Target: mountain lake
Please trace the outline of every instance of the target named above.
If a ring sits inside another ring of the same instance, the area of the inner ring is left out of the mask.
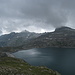
[[[60,75],[75,75],[75,48],[33,48],[35,49],[23,50],[19,51],[14,53],[12,53],[15,57],[20,58],[24,60],[30,64],[34,66],[45,66],[53,70],[55,70],[59,72],[60,73],[62,74]]]

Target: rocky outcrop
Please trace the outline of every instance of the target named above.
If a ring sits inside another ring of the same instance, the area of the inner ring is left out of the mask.
[[[15,57],[13,55],[7,52],[0,52],[0,57]]]

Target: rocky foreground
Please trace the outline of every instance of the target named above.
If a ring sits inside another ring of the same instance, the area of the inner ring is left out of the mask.
[[[47,67],[40,66],[39,68],[37,65],[37,67],[29,65],[29,64],[24,61],[23,60],[10,57],[0,57],[0,75],[61,75],[57,72],[52,70],[47,68]]]

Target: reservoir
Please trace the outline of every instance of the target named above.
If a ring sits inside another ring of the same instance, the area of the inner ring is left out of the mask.
[[[13,53],[13,55],[18,58],[20,58],[24,60],[30,64],[34,66],[45,66],[51,69],[58,71],[60,73],[62,74],[60,75],[75,75],[75,48],[33,48],[35,49],[23,50]]]

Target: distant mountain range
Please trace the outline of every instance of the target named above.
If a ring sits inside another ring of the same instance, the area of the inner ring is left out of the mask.
[[[9,46],[13,47],[16,46],[14,47],[19,46],[20,46],[27,42],[28,41],[35,38],[39,37],[41,34],[36,33],[27,31],[26,29],[25,31],[18,33],[12,32],[12,33],[0,36],[0,47],[11,47]]]
[[[42,33],[37,33],[26,31],[26,30],[22,32],[18,33],[12,32],[12,33],[0,36],[0,47],[19,47],[23,49],[36,48],[52,47],[66,47],[71,48],[75,47],[75,29],[74,29],[67,27],[59,27],[61,28],[56,28],[54,32]]]

